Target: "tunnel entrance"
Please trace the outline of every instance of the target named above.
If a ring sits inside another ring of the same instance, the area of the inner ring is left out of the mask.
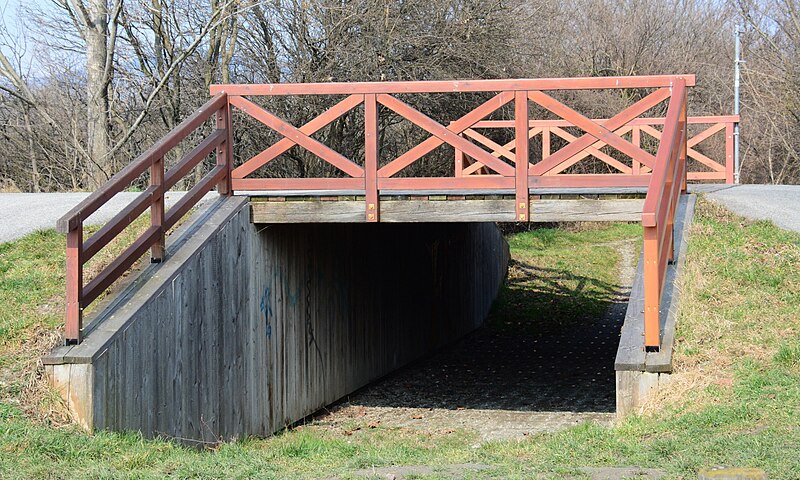
[[[460,429],[475,431],[482,441],[521,438],[527,435],[557,430],[588,421],[609,425],[615,417],[615,358],[634,274],[638,244],[635,238],[593,242],[584,248],[604,250],[593,253],[602,257],[607,249],[615,254],[613,281],[608,281],[607,275],[597,275],[597,266],[581,269],[572,265],[550,268],[542,265],[559,263],[558,259],[530,260],[512,244],[508,278],[485,324],[458,341],[357,391],[315,416],[314,422],[321,427],[348,430],[354,422],[391,427],[404,427],[431,433]],[[588,232],[577,232],[579,236],[589,236]]]

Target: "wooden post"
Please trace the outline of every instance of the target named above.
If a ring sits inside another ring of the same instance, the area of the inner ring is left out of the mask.
[[[151,207],[151,225],[160,228],[160,232],[155,243],[151,247],[151,263],[159,263],[164,260],[165,250],[165,231],[163,227],[165,215],[165,193],[163,188],[164,182],[164,157],[162,156],[153,161],[150,168],[150,185],[160,187],[157,191],[157,196],[152,200]]]
[[[379,149],[378,142],[378,119],[376,94],[367,94],[364,96],[365,112],[365,163],[364,167],[365,177],[366,217],[366,222],[379,222],[379,199],[377,187],[377,176]]]
[[[529,140],[528,134],[529,130],[528,119],[529,114],[528,105],[528,93],[525,91],[517,91],[515,94],[515,156],[516,160],[515,164],[516,217],[517,221],[530,221],[529,210]]]
[[[732,122],[727,122],[725,128],[726,143],[725,148],[726,153],[725,174],[725,180],[726,184],[731,184],[735,183],[734,174],[734,126]]]
[[[635,147],[641,148],[641,127],[635,126],[632,129],[632,142]],[[641,163],[634,157],[632,160],[632,175],[641,175]]]
[[[680,117],[680,121],[682,122],[682,127],[679,132],[682,136],[680,140],[680,152],[678,167],[681,173],[680,178],[681,186],[679,194],[687,193],[688,168],[687,164],[688,158],[688,96],[684,88],[684,92]],[[677,209],[677,205],[675,205],[673,209]],[[670,217],[674,219],[674,214]]]
[[[644,243],[643,247],[644,265],[643,269],[644,279],[644,324],[645,346],[658,349],[660,345],[659,302],[660,298],[660,289],[658,243],[657,227],[644,227]]]
[[[455,148],[455,178],[459,178],[463,176],[464,164],[465,159],[464,158],[464,154],[462,150]]]
[[[541,158],[543,160],[549,157],[551,153],[551,146],[550,127],[542,127],[542,154]]]
[[[66,325],[65,340],[65,345],[76,345],[81,342],[82,316],[83,262],[82,255],[83,244],[82,221],[80,221],[76,227],[68,231],[67,236],[66,261],[66,306],[65,321]]]
[[[230,110],[230,102],[226,101],[225,105],[216,113],[216,128],[227,130],[226,140],[217,148],[216,157],[217,155],[217,165],[226,165],[226,172],[223,178],[217,186],[218,194],[229,196],[233,194],[231,182],[232,158],[232,134]]]

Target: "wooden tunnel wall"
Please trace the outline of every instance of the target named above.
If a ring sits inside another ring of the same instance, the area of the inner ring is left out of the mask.
[[[509,249],[494,223],[436,224],[316,224],[270,225],[251,223],[248,203],[240,201],[201,245],[167,276],[156,275],[147,282],[161,282],[143,299],[132,298],[141,304],[98,351],[85,353],[89,358],[70,375],[67,363],[80,361],[79,350],[48,366],[51,376],[69,385],[70,396],[92,396],[72,402],[86,410],[84,423],[91,429],[140,430],[146,435],[208,441],[273,433],[399,367],[425,355],[479,326],[486,316],[506,272]],[[84,343],[90,348],[92,332]]]

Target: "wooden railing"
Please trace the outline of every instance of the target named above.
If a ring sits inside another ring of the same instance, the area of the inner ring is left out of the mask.
[[[231,194],[229,171],[231,167],[229,112],[228,100],[226,94],[218,94],[112,178],[100,188],[58,220],[57,229],[67,235],[66,264],[66,345],[75,344],[81,342],[83,310],[94,301],[150,249],[152,262],[160,262],[165,257],[165,235],[206,193],[216,187],[221,194]],[[84,284],[83,266],[122,232],[137,218],[150,207],[150,227],[88,283]],[[101,228],[85,241],[83,234],[83,221],[118,193],[124,190],[149,169],[150,185]],[[203,159],[216,150],[217,164],[169,209],[165,209],[165,193],[196,167]],[[166,172],[164,160],[166,154],[211,118],[216,116],[216,129]]]
[[[687,159],[695,160],[694,165],[687,163],[687,179],[691,181],[723,181],[728,184],[734,184],[733,139],[734,126],[739,122],[739,116],[730,115],[726,116],[690,116],[687,120],[688,125],[703,126],[701,130],[687,138]],[[607,169],[617,173],[637,175],[651,173],[651,169],[644,165],[635,157],[629,157],[627,163],[601,150],[607,143],[598,140],[550,170],[544,175],[555,175],[563,172],[584,159],[592,157],[607,165]],[[578,138],[565,129],[576,126],[564,120],[529,120],[529,139],[539,139],[535,144],[540,150],[530,153],[533,158],[545,159],[550,156],[554,138],[564,144],[570,144]],[[490,149],[492,156],[514,160],[514,141],[500,145],[478,131],[483,129],[514,128],[512,121],[496,121],[481,121],[461,134]],[[642,148],[643,136],[649,136],[659,144],[663,132],[657,128],[663,126],[666,120],[662,118],[636,118],[613,132],[620,137],[630,135],[631,143]],[[455,176],[480,175],[491,174],[484,164],[469,157],[463,151],[455,150]],[[719,134],[724,134],[724,147],[713,149],[713,153],[703,153],[696,148]],[[596,123],[605,124],[608,119],[593,119]]]
[[[553,170],[600,140],[635,159],[650,170],[655,167],[655,156],[614,133],[670,97],[670,89],[677,80],[694,86],[694,76],[662,75],[658,76],[456,81],[237,85],[213,85],[211,94],[226,93],[232,105],[285,137],[232,170],[232,186],[233,190],[262,191],[291,190],[363,190],[366,199],[365,222],[379,222],[379,194],[400,190],[475,190],[514,189],[516,197],[516,218],[520,221],[528,221],[529,187],[586,187],[647,186],[650,181],[650,172],[627,175],[605,174],[551,174]],[[627,88],[656,90],[601,124],[591,120],[544,92],[557,90],[620,89]],[[517,155],[529,160],[529,102],[533,102],[587,133],[538,163],[516,162]],[[420,93],[465,93],[469,92],[500,92],[468,113],[445,126],[400,100],[397,95]],[[361,166],[310,136],[363,103],[364,107],[365,159]],[[295,127],[244,96],[347,95],[340,102],[300,127]],[[335,178],[252,178],[252,174],[295,145],[301,146],[317,157],[340,170],[342,176]],[[396,158],[380,160],[377,138],[379,104],[432,135]],[[456,169],[450,177],[410,177],[397,174],[443,144],[479,162],[493,175],[459,175]],[[514,147],[515,153],[501,158],[465,138],[463,134],[512,101],[514,106],[513,126],[515,139],[506,151]]]
[[[658,307],[667,261],[672,255],[672,224],[678,196],[686,181],[686,155],[690,152],[686,136],[686,87],[694,85],[693,75],[664,75],[659,76],[457,81],[245,85],[212,85],[214,99],[58,222],[61,230],[67,232],[67,343],[80,342],[82,309],[94,300],[148,249],[156,262],[164,257],[164,232],[216,184],[223,195],[238,191],[314,191],[320,193],[346,190],[364,196],[364,222],[380,222],[380,197],[400,191],[462,191],[461,195],[509,192],[515,196],[515,219],[528,222],[531,188],[648,187],[643,219],[645,229],[646,345],[659,346]],[[564,90],[631,88],[651,92],[609,119],[591,120],[546,92]],[[405,95],[472,92],[493,95],[453,122],[439,123],[397,97]],[[233,168],[231,148],[231,106],[280,134],[280,140]],[[303,125],[295,126],[245,96],[325,95],[341,97],[337,103]],[[153,225],[97,277],[83,286],[82,266],[150,205]],[[312,136],[363,104],[364,158],[350,159]],[[87,241],[83,242],[82,220],[149,168],[152,185],[129,206]],[[296,145],[306,150],[318,160],[337,169],[332,176],[306,178],[273,178],[254,176]],[[381,115],[389,113],[423,129],[429,136],[394,158],[381,158],[379,135]],[[212,150],[217,149],[217,166],[168,212],[164,211],[164,192]],[[163,154],[216,113],[218,129],[168,172],[164,173]],[[442,145],[455,150],[456,160],[451,176],[415,177],[402,171],[420,160]],[[568,141],[561,149],[543,155],[532,164],[529,149],[530,137],[542,127]],[[617,173],[564,173],[571,166],[591,154],[616,168]],[[669,101],[663,131],[646,129],[661,120],[639,118],[664,101]],[[501,127],[513,131],[513,141],[500,144],[475,129]],[[624,138],[628,130],[652,135],[660,145],[655,155],[642,148],[636,136]],[[561,118],[541,126],[531,119],[531,102]],[[599,150],[606,145],[633,159],[630,167]],[[490,120],[508,104],[512,120]],[[565,127],[577,127],[585,133],[577,137],[566,133]],[[713,128],[696,137],[707,137],[717,132]],[[468,157],[479,167],[464,164]]]
[[[644,288],[644,320],[645,346],[656,351],[660,346],[660,306],[668,262],[674,260],[674,219],[680,194],[686,191],[687,121],[686,84],[678,80],[673,89],[656,158],[656,163],[649,185],[643,208],[642,221],[644,232],[643,260]]]

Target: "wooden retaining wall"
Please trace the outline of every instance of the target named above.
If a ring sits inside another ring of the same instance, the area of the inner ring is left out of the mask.
[[[268,435],[405,364],[427,354],[481,325],[505,275],[509,249],[493,223],[409,224],[253,224],[247,198],[223,200],[214,212],[205,215],[165,262],[151,269],[146,279],[132,285],[107,307],[81,345],[60,348],[44,359],[49,377],[62,393],[78,419],[89,429],[138,430],[148,437],[161,436],[192,442],[211,442],[250,435]]]

